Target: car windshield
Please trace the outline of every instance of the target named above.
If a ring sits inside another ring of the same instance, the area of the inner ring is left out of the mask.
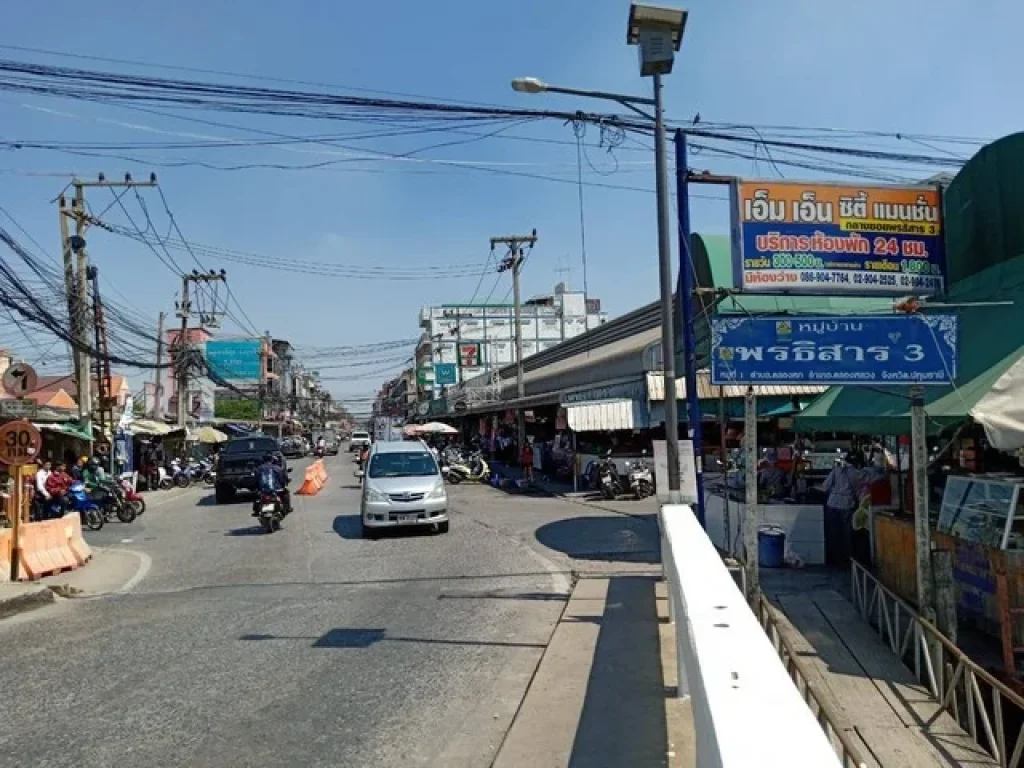
[[[225,444],[222,453],[227,454],[265,452],[274,452],[278,450],[278,443],[272,438],[255,438],[253,439],[246,439],[232,440]]]
[[[380,453],[371,458],[368,475],[372,478],[411,477],[431,476],[438,473],[436,464],[431,454],[419,451],[413,452]]]

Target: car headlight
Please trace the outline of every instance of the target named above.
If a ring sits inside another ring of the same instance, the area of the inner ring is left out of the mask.
[[[368,486],[366,488],[366,500],[372,502],[384,502],[388,501],[387,495],[376,489]]]
[[[446,494],[445,486],[444,486],[443,482],[439,482],[427,495],[427,499],[437,499],[444,498]]]

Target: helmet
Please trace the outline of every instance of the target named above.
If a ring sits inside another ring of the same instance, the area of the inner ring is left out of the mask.
[[[93,468],[99,467],[99,461],[94,457],[88,461],[88,465]]]
[[[79,458],[80,463],[81,462],[87,462],[89,461],[89,457],[84,455]]]

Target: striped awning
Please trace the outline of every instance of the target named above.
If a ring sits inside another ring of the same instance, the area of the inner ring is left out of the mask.
[[[565,407],[568,426],[575,432],[597,432],[645,429],[649,427],[649,415],[644,403],[631,399],[620,399],[571,404]]]
[[[747,385],[734,385],[718,386],[710,384],[710,373],[705,370],[698,372],[697,379],[698,396],[700,400],[716,400],[721,396],[727,398],[741,398],[746,395]],[[809,385],[777,384],[779,385],[754,385],[754,394],[758,397],[791,396],[815,396],[827,390],[827,386]],[[664,401],[664,377],[662,373],[646,373],[646,379],[649,402]],[[681,377],[676,380],[677,401],[686,400],[685,379]]]

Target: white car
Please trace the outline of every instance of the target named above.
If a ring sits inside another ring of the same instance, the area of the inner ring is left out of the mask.
[[[357,471],[356,475],[363,478],[361,506],[362,533],[365,538],[374,538],[380,530],[385,528],[429,526],[440,534],[449,531],[448,500],[444,479],[437,462],[432,454],[421,441],[376,442],[372,447],[365,471]]]

